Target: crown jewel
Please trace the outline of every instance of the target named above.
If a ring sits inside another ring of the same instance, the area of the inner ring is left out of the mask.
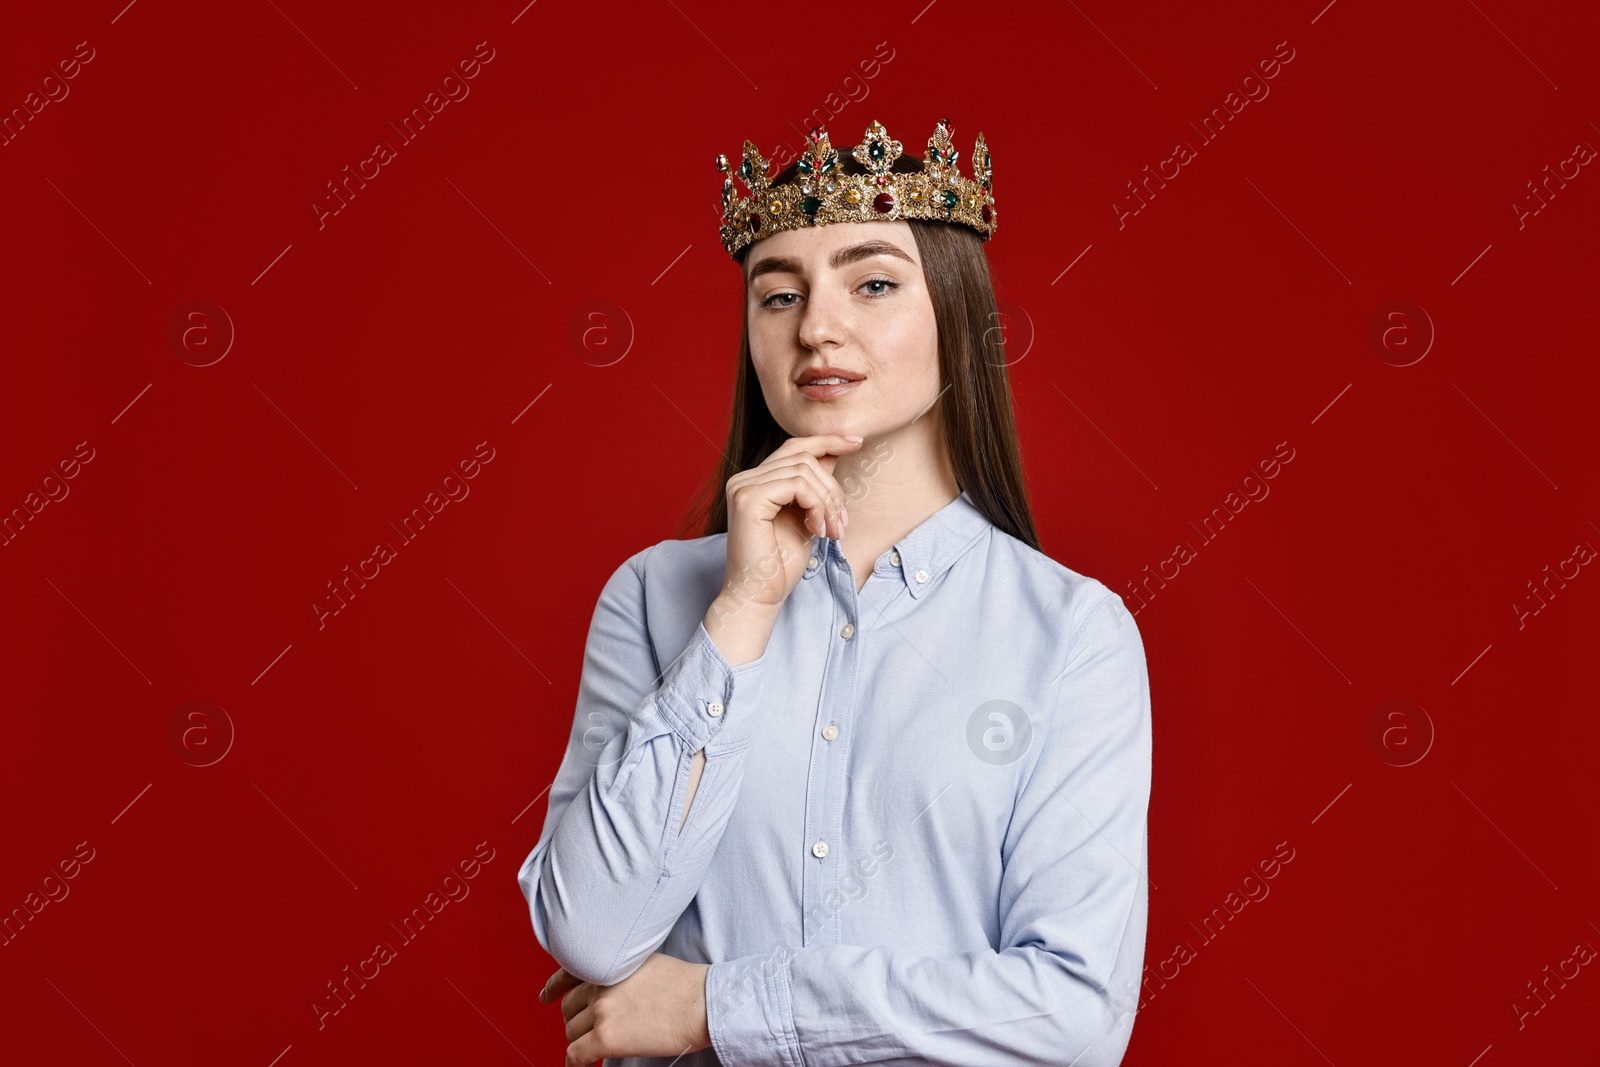
[[[777,232],[839,222],[891,221],[902,218],[961,223],[975,229],[986,242],[998,226],[991,183],[990,155],[981,132],[977,135],[972,160],[974,179],[962,176],[957,165],[960,153],[952,146],[953,124],[946,118],[937,123],[920,171],[891,172],[903,149],[901,142],[891,139],[883,126],[874,119],[851,154],[867,173],[843,174],[838,154],[823,127],[812,127],[792,181],[772,185],[769,163],[748,139],[736,172],[748,194],[736,199],[731,167],[725,154],[716,155],[717,170],[723,175],[723,212],[719,233],[730,256],[754,241]]]

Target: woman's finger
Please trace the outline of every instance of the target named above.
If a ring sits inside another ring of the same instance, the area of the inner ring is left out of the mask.
[[[863,442],[841,434],[824,434],[809,436],[788,438],[773,451],[755,470],[769,463],[802,454],[818,457],[826,455],[840,456],[856,451]]]
[[[761,489],[766,497],[783,507],[791,503],[807,516],[806,527],[816,536],[843,535],[843,519],[840,513],[843,505],[843,495],[827,488],[823,474],[804,463],[798,461],[786,466],[753,474],[745,486],[751,489]]]
[[[589,1005],[585,1005],[581,1010],[576,1012],[566,1020],[565,1033],[569,1043],[576,1041],[593,1028],[593,1011]]]
[[[847,509],[848,497],[842,485],[833,474],[833,462],[837,457],[827,453],[820,458],[806,451],[797,455],[796,462],[800,463],[813,472],[828,498],[831,513],[840,520],[837,527],[842,537],[844,523],[848,518]]]
[[[540,1002],[549,1002],[557,999],[566,991],[576,986],[581,980],[572,975],[563,968],[558,968],[551,976],[539,995]]]
[[[738,514],[758,513],[774,524],[786,522],[785,511],[792,508],[800,514],[796,526],[804,526],[806,539],[821,536],[826,522],[826,509],[820,490],[800,470],[771,473],[756,480],[746,482],[730,492],[730,510]]]

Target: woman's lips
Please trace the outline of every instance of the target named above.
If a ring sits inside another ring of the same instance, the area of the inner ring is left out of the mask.
[[[801,393],[810,398],[820,400],[830,400],[845,395],[862,383],[858,380],[838,384],[818,385],[803,385],[799,387]]]

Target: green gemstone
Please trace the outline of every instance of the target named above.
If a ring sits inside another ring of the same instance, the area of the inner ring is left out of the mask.
[[[740,176],[748,183],[751,179],[753,175],[753,168],[749,159],[744,159],[741,164],[740,169]]]
[[[870,156],[876,162],[881,162],[886,154],[882,141],[873,141],[870,146],[869,151]]]
[[[812,163],[807,159],[803,158],[798,161],[797,168],[799,173],[808,176],[812,174]]]
[[[948,208],[954,208],[958,202],[959,198],[955,192],[946,190],[942,195],[945,202]]]
[[[813,196],[803,198],[800,205],[803,212],[809,216],[814,216],[820,208],[821,202],[819,198]]]
[[[831,157],[824,160],[820,169],[820,174],[826,174],[835,168],[837,160]]]

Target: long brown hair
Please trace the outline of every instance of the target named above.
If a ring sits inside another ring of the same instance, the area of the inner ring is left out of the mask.
[[[963,224],[907,219],[919,251],[935,317],[941,380],[946,385],[941,397],[945,441],[959,486],[994,525],[1041,552],[1025,487],[1002,334],[992,278],[980,235]],[[702,536],[727,532],[726,482],[736,473],[757,466],[791,436],[771,417],[751,358],[745,293],[741,293],[741,330],[731,418],[721,460],[678,531],[684,535],[703,519]],[[919,170],[922,163],[910,156],[900,156],[891,169],[896,172]],[[841,153],[838,160],[845,173],[865,172],[851,154]],[[792,163],[772,181],[776,185],[793,179],[798,166]],[[734,256],[742,270],[753,241]]]

